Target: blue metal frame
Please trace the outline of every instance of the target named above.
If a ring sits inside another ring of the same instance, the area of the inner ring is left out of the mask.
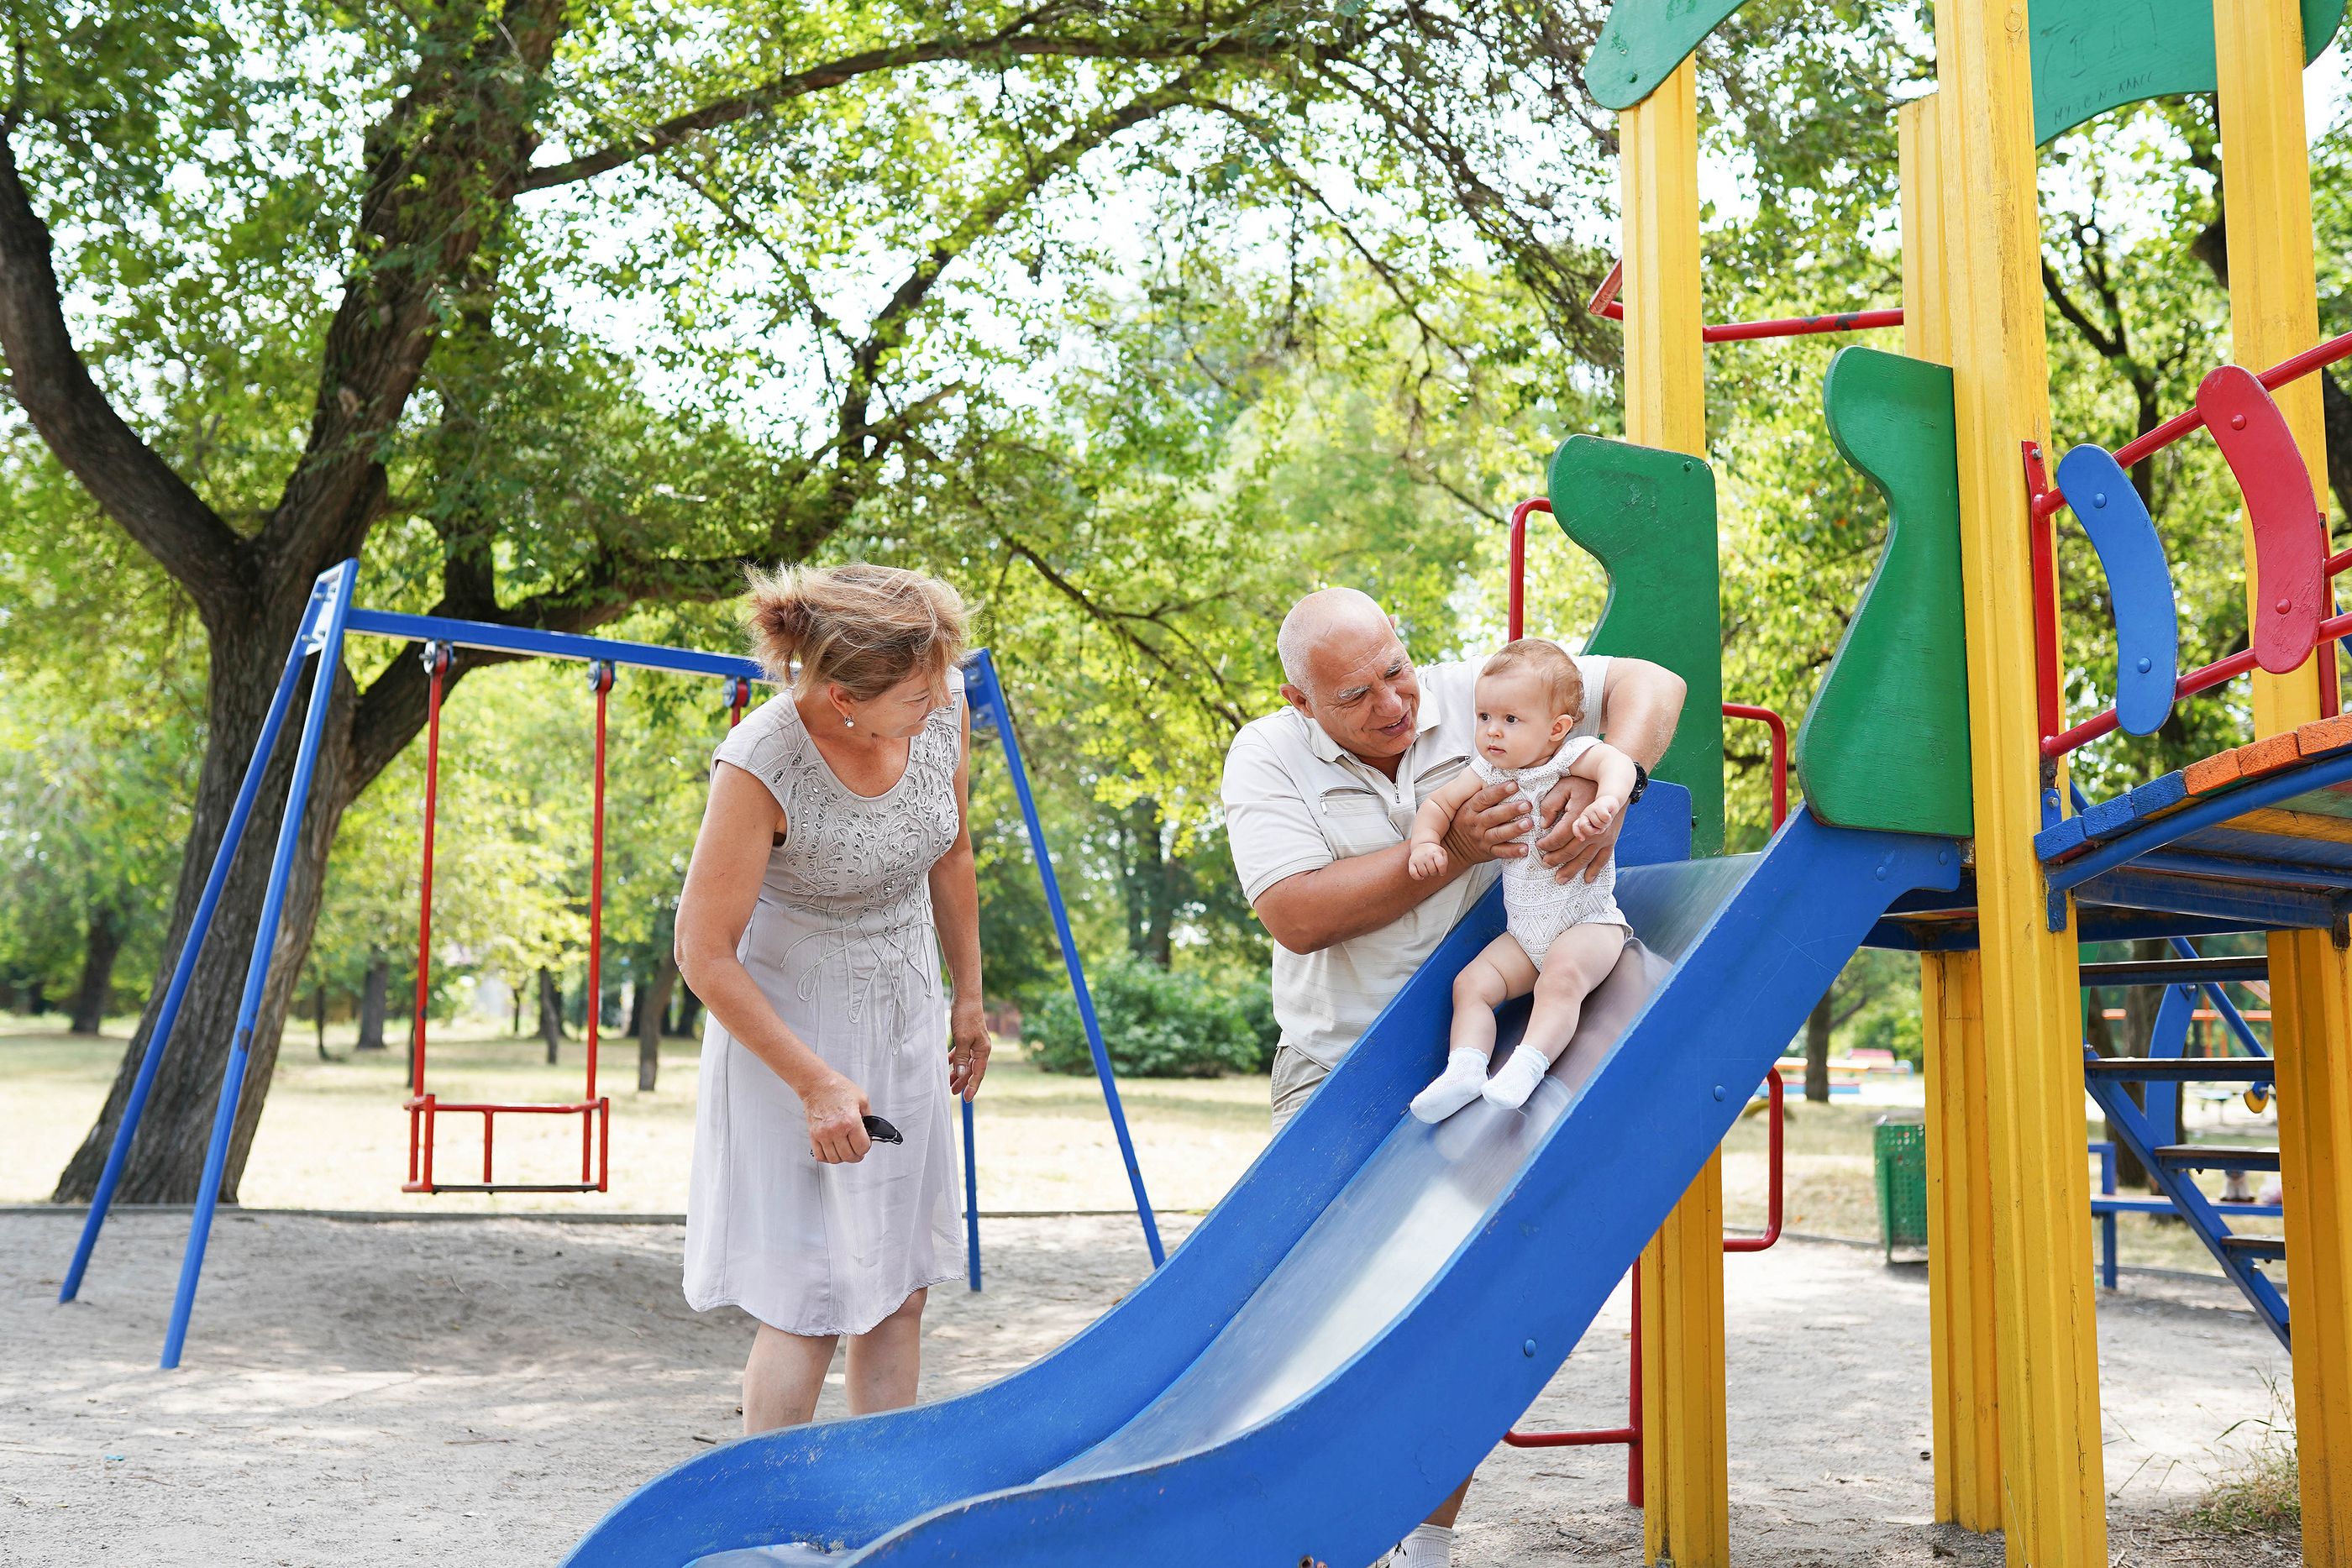
[[[1165,1253],[1148,1199],[1108,1054],[1083,969],[1002,684],[988,649],[978,650],[971,656],[966,693],[976,724],[984,718],[995,726],[1027,831],[1080,1016],[1154,1267],[1165,1263]],[[970,673],[979,674],[976,696]]]
[[[167,1370],[179,1365],[241,1095],[250,1049],[283,912],[286,890],[338,671],[357,562],[352,559],[324,575],[314,590],[298,649],[317,654],[310,693],[231,1044],[224,1071],[187,1244],[160,1363]]]
[[[160,1364],[176,1368],[183,1352],[285,900],[285,894],[345,639],[354,633],[448,644],[527,656],[565,658],[724,678],[731,703],[744,683],[766,683],[765,672],[750,658],[625,641],[356,608],[351,602],[359,563],[348,559],[319,576],[249,761],[131,1087],[59,1294],[60,1303],[75,1299],[111,1203],[250,814],[306,664],[320,655],[248,967]],[[1156,1268],[1166,1260],[1067,916],[998,673],[987,650],[977,650],[965,666],[967,704],[975,719],[992,722],[1005,756],[1129,1179],[1140,1224]],[[969,1100],[962,1104],[969,1279],[971,1290],[982,1289],[973,1110]]]
[[[283,674],[267,713],[194,914],[174,962],[173,970],[117,1128],[58,1299],[61,1304],[75,1300],[111,1202],[161,1063],[171,1040],[180,1009],[227,876],[241,844],[250,811],[290,706],[309,650],[306,640],[298,637],[289,653]],[[315,584],[309,615],[315,615],[322,588]]]

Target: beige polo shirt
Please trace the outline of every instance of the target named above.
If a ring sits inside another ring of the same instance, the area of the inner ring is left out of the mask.
[[[1484,657],[1418,667],[1419,730],[1392,779],[1339,747],[1318,725],[1290,706],[1245,725],[1229,748],[1222,790],[1229,842],[1244,896],[1252,902],[1284,878],[1407,841],[1418,807],[1466,766],[1475,740],[1474,685]],[[1451,881],[1390,925],[1309,955],[1274,945],[1271,998],[1284,1044],[1330,1068],[1496,878],[1491,862]],[[1576,734],[1598,734],[1609,658],[1580,655],[1576,661],[1588,695],[1586,718]]]

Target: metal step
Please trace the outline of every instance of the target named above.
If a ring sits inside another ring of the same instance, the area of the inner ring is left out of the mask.
[[[2078,966],[2082,987],[2123,987],[2198,983],[2206,984],[2263,982],[2268,978],[2267,958],[2261,955],[2085,963]]]
[[[2280,1153],[2276,1148],[2240,1147],[2222,1145],[2168,1145],[2152,1150],[2156,1159],[2169,1166],[2195,1169],[2230,1169],[2250,1171],[2276,1171],[2280,1169]]]
[[[2085,1076],[2141,1082],[2274,1082],[2274,1061],[2268,1057],[2227,1057],[2220,1058],[2106,1058],[2084,1061]]]
[[[2284,1260],[2287,1255],[2284,1237],[2231,1235],[2221,1239],[2221,1245],[2229,1252],[2254,1260]]]

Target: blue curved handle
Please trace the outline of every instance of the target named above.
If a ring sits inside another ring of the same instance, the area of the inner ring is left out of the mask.
[[[2130,735],[2153,734],[2171,711],[2178,682],[2179,637],[2173,585],[2162,547],[2149,515],[2126,473],[2108,451],[2087,443],[2069,450],[2057,467],[2058,483],[2096,551],[2109,586],[2118,648],[2116,704],[2119,727]]]

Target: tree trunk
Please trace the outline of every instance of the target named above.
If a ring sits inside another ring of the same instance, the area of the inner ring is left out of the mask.
[[[562,996],[552,970],[543,967],[538,971],[540,1032],[545,1046],[546,1061],[550,1066],[559,1062],[559,1049],[563,1038]]]
[[[510,1036],[520,1037],[521,1030],[521,1020],[523,1007],[523,987],[518,983],[511,987],[512,1016],[510,1025]]]
[[[210,940],[204,941],[142,1125],[131,1146],[115,1199],[130,1204],[187,1203],[194,1199],[238,1011],[316,664],[298,684],[293,707],[264,773],[242,842],[216,906]],[[158,974],[101,1112],[61,1174],[52,1198],[60,1203],[87,1202],[91,1197],[242,778],[310,593],[307,580],[247,624],[210,626],[208,741]],[[371,737],[366,763],[354,761],[351,726],[357,695],[348,674],[337,668],[303,824],[292,846],[278,938],[259,1005],[218,1197],[233,1203],[267,1096],[289,1008],[300,980],[320,904],[325,861],[341,818],[359,787],[422,721],[422,702],[403,734]]]
[[[385,1050],[384,1031],[386,1020],[389,961],[384,954],[373,951],[364,975],[355,1051],[380,1051]]]
[[[657,940],[655,946],[655,967],[648,983],[639,988],[639,1015],[637,1033],[639,1047],[637,1088],[642,1092],[652,1092],[656,1086],[662,1028],[677,977],[674,954],[668,943]]]
[[[328,1006],[328,990],[321,981],[314,989],[314,1019],[316,1053],[321,1061],[329,1060],[325,1039],[325,1029]]]
[[[695,1037],[699,1016],[702,1010],[701,1001],[689,987],[681,982],[677,988],[680,993],[679,1021],[675,1032],[679,1037],[691,1039]]]
[[[71,1009],[70,1033],[93,1036],[99,1034],[111,988],[111,975],[123,941],[121,917],[114,910],[102,906],[93,912],[87,926],[84,962]]]
[[[29,1016],[36,1018],[41,1017],[47,1011],[49,1005],[46,996],[46,981],[36,979],[29,983],[26,997],[26,1011]]]
[[[1832,1098],[1828,1065],[1832,1023],[1830,998],[1826,993],[1809,1015],[1806,1027],[1804,1098],[1810,1102],[1826,1104]]]

